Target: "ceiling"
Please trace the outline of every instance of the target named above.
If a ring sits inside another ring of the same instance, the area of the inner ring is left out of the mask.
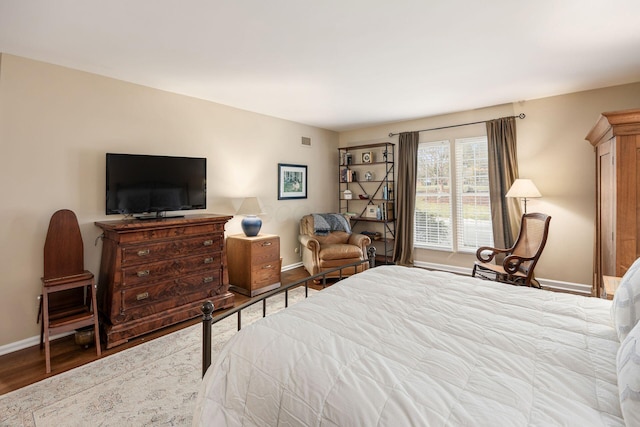
[[[315,126],[338,131],[640,81],[640,0],[541,0],[531,1],[495,0],[484,2],[473,0],[137,0],[0,0],[0,52],[23,56]]]

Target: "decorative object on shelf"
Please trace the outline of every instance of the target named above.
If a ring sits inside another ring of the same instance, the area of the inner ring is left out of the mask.
[[[351,200],[353,197],[352,192],[350,190],[346,189],[343,193],[343,196],[345,200]]]
[[[372,172],[370,171],[366,171],[364,175],[365,181],[372,181],[374,177]]]
[[[278,164],[278,200],[289,199],[307,199],[307,165],[283,164]]]
[[[351,165],[352,163],[352,157],[351,153],[347,153],[349,152],[345,153],[345,157],[346,165]]]
[[[541,194],[533,182],[529,179],[516,179],[505,196],[505,197],[524,198],[524,213],[527,214],[527,198],[538,198],[542,197]]]
[[[380,240],[382,237],[382,233],[375,231],[370,231],[364,230],[366,231],[361,231],[361,234],[368,236],[372,240]]]
[[[359,194],[359,198],[362,200],[368,200],[371,196],[367,194]]]
[[[369,205],[366,207],[365,216],[367,218],[378,219],[378,207],[375,205]]]
[[[243,201],[236,214],[241,215],[245,215],[241,222],[241,226],[246,236],[251,237],[258,235],[262,225],[262,220],[256,215],[264,214],[259,199],[256,197],[246,197]]]
[[[372,152],[368,151],[370,152],[363,152],[361,157],[362,161],[362,163],[372,163],[373,159],[373,155]]]

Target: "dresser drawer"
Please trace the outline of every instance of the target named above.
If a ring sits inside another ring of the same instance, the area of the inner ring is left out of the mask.
[[[177,301],[199,299],[215,296],[220,292],[223,285],[220,270],[215,270],[167,281],[122,290],[120,302],[120,314],[116,323],[139,318],[174,307]]]
[[[252,289],[280,282],[280,259],[274,262],[269,262],[252,266],[251,283],[251,287]]]
[[[224,234],[224,224],[204,224],[188,226],[172,226],[162,227],[140,230],[126,230],[115,234],[114,238],[122,245],[173,239],[182,238],[200,235]],[[106,232],[110,235],[114,234],[110,229]]]
[[[221,252],[209,253],[175,259],[153,262],[127,267],[122,269],[122,283],[121,287],[125,288],[177,277],[213,269],[220,269],[221,261]]]
[[[157,243],[148,243],[137,245],[129,245],[121,247],[122,261],[122,266],[126,266],[139,264],[161,259],[165,259],[201,253],[221,251],[223,247],[223,237],[220,233],[215,235],[206,235],[194,237],[164,241]]]
[[[276,237],[266,240],[251,242],[251,248],[250,255],[252,263],[260,263],[272,261],[278,261],[280,257],[279,239],[276,235]]]

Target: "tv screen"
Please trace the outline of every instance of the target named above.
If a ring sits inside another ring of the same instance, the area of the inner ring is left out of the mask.
[[[166,211],[206,209],[206,158],[201,158],[106,153],[106,214],[147,214],[154,213],[159,216]]]

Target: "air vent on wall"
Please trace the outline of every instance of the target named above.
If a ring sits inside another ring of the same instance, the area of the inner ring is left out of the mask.
[[[301,140],[302,145],[311,146],[311,138],[307,137],[302,137]]]

